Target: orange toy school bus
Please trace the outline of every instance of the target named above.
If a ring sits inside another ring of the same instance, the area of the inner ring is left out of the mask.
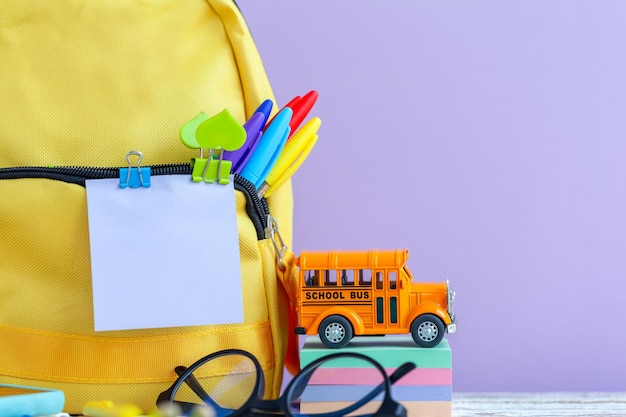
[[[412,283],[412,275],[407,267],[408,249],[394,250],[344,251],[333,251],[323,252],[303,251],[296,262],[300,269],[296,308],[298,323],[295,333],[311,335],[318,334],[324,345],[330,348],[340,348],[346,346],[354,335],[411,334],[416,343],[423,347],[434,347],[441,341],[445,332],[454,333],[456,328],[453,306],[455,294],[448,283]]]

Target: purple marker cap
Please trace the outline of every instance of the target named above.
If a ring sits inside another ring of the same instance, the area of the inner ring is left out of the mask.
[[[259,140],[265,121],[265,115],[261,112],[256,112],[243,126],[246,132],[246,140],[243,146],[234,151],[223,151],[223,159],[232,161],[231,173],[239,173],[247,161]]]

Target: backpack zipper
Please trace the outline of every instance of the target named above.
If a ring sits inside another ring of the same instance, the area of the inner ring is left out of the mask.
[[[91,179],[102,179],[119,178],[119,168],[71,166],[63,166],[59,167],[20,167],[0,168],[0,179],[16,179],[35,178],[56,180],[85,187],[85,181]],[[234,174],[234,188],[244,194],[247,202],[246,211],[255,228],[258,240],[266,240],[266,230],[269,214],[268,202],[263,198],[259,198],[255,186],[242,176]],[[187,164],[161,164],[150,167],[152,176],[165,175],[191,175],[191,166]]]

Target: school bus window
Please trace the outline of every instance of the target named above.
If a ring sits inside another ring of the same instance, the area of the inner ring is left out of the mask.
[[[327,286],[336,286],[337,284],[337,271],[335,270],[328,270],[326,271],[325,272],[325,278],[324,285]]]
[[[397,297],[390,297],[390,322],[393,323],[397,323]]]
[[[383,289],[383,273],[379,271],[380,272],[376,272],[376,289],[381,290]]]
[[[341,284],[344,286],[353,286],[355,285],[354,274],[354,270],[347,270],[343,269],[345,270],[341,270]]]
[[[313,270],[308,270],[306,274],[305,280],[305,284],[307,287],[318,286],[319,284],[319,271]]]
[[[391,271],[388,273],[389,285],[389,289],[394,290],[397,288],[397,284],[396,273],[395,271]]]
[[[371,287],[371,270],[365,270],[361,269],[360,271],[359,269],[359,285]]]
[[[380,324],[384,323],[384,304],[383,297],[377,297],[376,300],[376,315],[377,319],[376,320],[378,324]]]

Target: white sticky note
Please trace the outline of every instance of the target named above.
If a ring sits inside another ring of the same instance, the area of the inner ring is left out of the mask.
[[[243,310],[239,247],[233,180],[228,185],[193,183],[189,175],[152,176],[150,188],[119,188],[119,179],[86,180],[92,275],[95,331],[99,331],[235,323],[243,323]]]

